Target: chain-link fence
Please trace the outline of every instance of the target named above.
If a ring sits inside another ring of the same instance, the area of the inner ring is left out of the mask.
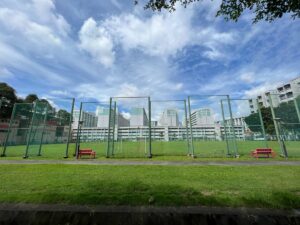
[[[232,114],[229,96],[225,95],[200,95],[198,96],[188,96],[188,103],[189,113],[188,118],[189,128],[191,135],[191,139],[192,155],[199,157],[215,157],[236,156],[238,155],[235,137],[237,131],[233,124]]]
[[[13,157],[20,156],[20,157],[24,156],[26,148],[30,126],[34,112],[34,104],[28,103],[15,103],[12,112],[10,119],[6,121],[7,130],[3,138],[2,156],[9,156]]]
[[[236,132],[235,132],[237,147],[240,156],[250,156],[250,152],[258,148],[269,148],[268,144],[264,126],[261,108],[258,103],[257,99],[230,99],[232,111],[233,119],[233,124],[235,128]]]
[[[71,136],[72,132],[73,113],[74,107],[75,99],[71,98],[49,98],[45,101],[40,101],[39,104],[44,104],[44,113],[39,112],[38,107],[35,116],[33,120],[31,136],[31,140],[28,144],[28,148],[34,149],[38,148],[38,156],[42,156],[39,158],[57,158],[68,157],[73,153],[72,151],[69,153],[69,149],[71,150],[75,144],[71,142],[72,138]],[[39,142],[40,143],[40,147],[37,146]]]
[[[151,110],[152,120],[151,131],[152,150],[153,156],[186,156],[190,154],[189,137],[189,132],[187,118],[187,105],[186,100],[151,100]]]
[[[300,156],[300,97],[299,93],[288,92],[284,92],[280,94],[269,94],[268,101],[269,102],[274,126],[270,125],[268,131],[272,134],[271,136],[272,140],[276,140],[279,144],[279,148],[281,153],[283,157],[295,157]],[[297,95],[299,97],[293,97]]]
[[[23,156],[24,158],[38,156],[41,158],[55,158],[68,157],[69,153],[68,152],[71,138],[72,112],[74,104],[74,99],[63,99],[47,100],[42,100],[36,101],[33,103],[15,103],[12,114],[8,124],[8,130],[5,136],[3,145],[2,156]]]
[[[151,114],[150,97],[111,97],[110,100],[110,115],[109,130],[113,130],[109,133],[108,138],[108,142],[107,157],[129,157],[133,158],[138,157],[152,157],[151,148]]]
[[[77,140],[76,145],[77,152],[76,153],[78,156],[78,150],[88,149],[92,149],[96,154],[97,158],[106,156],[108,141],[109,132],[112,133],[112,130],[109,130],[109,115],[110,115],[109,111],[110,107],[108,102],[81,102],[80,109],[74,111],[74,122],[73,137]]]

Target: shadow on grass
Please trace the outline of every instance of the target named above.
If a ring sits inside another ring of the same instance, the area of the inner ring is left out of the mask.
[[[167,206],[191,206],[195,205],[214,206],[230,206],[239,207],[243,206],[250,207],[273,208],[291,209],[300,207],[300,198],[297,193],[283,192],[273,192],[268,195],[257,193],[233,193],[235,194],[216,192],[207,192],[207,190],[198,191],[192,188],[184,188],[179,185],[152,185],[146,184],[141,181],[121,182],[111,182],[103,181],[90,181],[81,186],[77,189],[72,188],[69,192],[54,192],[50,190],[41,192],[40,191],[28,193],[18,196],[7,195],[4,199],[8,202],[46,203],[54,204],[58,203],[88,205],[146,205]]]

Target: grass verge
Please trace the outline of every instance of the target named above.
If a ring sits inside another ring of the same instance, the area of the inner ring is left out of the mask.
[[[300,208],[300,167],[296,166],[194,166],[122,166],[78,165],[0,165],[0,203],[56,203],[90,205],[162,205],[166,206],[179,205],[195,205],[244,207],[285,208]]]

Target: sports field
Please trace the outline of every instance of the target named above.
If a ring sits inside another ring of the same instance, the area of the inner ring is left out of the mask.
[[[193,162],[202,161],[250,161],[245,165],[208,166],[200,165],[78,165],[51,164],[34,165],[16,164],[0,165],[0,202],[4,203],[54,203],[92,205],[162,205],[166,206],[179,205],[196,205],[245,207],[287,208],[300,208],[300,167],[296,165],[251,165],[251,161],[256,162],[248,153],[259,146],[259,142],[242,141],[237,143],[239,150],[240,158],[226,157],[226,142],[198,141],[194,143],[196,158],[187,157],[187,142],[162,142],[154,141],[152,145],[153,158],[149,159],[145,157],[147,153],[147,142],[131,142],[115,143],[115,150],[113,158],[105,159],[107,142],[97,142],[81,143],[80,148],[91,148],[97,152],[96,160],[118,161],[114,159],[145,161],[161,160]],[[75,144],[71,143],[69,150],[69,159],[62,159],[65,154],[66,144],[43,144],[41,156],[37,156],[39,145],[31,145],[29,149],[29,160],[42,159],[53,160],[74,160]],[[22,160],[25,150],[25,146],[8,146],[7,151],[7,157],[0,158],[2,160]],[[280,155],[278,142],[268,142],[269,146],[277,152],[277,156],[273,159],[259,159],[260,162],[268,161],[285,160]],[[290,142],[286,144],[290,152],[295,156],[299,153],[300,142]],[[288,160],[299,160],[299,157],[292,157]],[[80,160],[89,162],[88,157]]]
[[[152,141],[152,152],[153,156],[152,160],[191,160],[191,158],[187,157],[188,151],[187,142],[183,141],[172,141],[168,142],[160,141]],[[193,160],[217,159],[225,159],[227,152],[226,143],[222,141],[194,141],[194,153],[198,158]],[[120,159],[124,158],[141,159],[146,158],[148,154],[148,143],[143,141],[138,142],[115,142],[114,153],[115,154],[111,157]],[[66,144],[44,144],[41,150],[42,156],[37,156],[39,149],[39,145],[31,145],[29,149],[29,157],[33,159],[61,159],[65,156]],[[255,149],[265,147],[265,143],[262,141],[237,141],[238,153],[240,157],[239,161],[244,159],[248,160],[252,159],[250,152]],[[96,159],[104,159],[106,155],[107,142],[86,142],[80,144],[80,148],[92,148],[96,153]],[[23,146],[8,146],[6,153],[7,157],[1,157],[0,159],[21,159],[25,152],[26,146],[22,145]],[[291,141],[285,143],[289,154],[289,158],[296,160],[300,158],[300,141]],[[268,141],[268,147],[272,148],[277,154],[276,160],[282,159],[280,156],[281,152],[277,141]],[[73,159],[73,155],[75,152],[75,144],[71,143],[69,147],[69,159]],[[232,155],[235,152],[231,151]]]
[[[169,206],[176,205],[200,205],[217,206],[283,208],[300,208],[300,166],[153,166],[141,165],[137,166],[97,165],[59,165],[0,165],[0,175],[1,179],[0,192],[0,202],[13,203],[55,203],[89,205],[165,205]]]

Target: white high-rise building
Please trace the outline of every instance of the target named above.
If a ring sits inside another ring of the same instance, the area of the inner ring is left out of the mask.
[[[160,126],[172,126],[176,127],[180,125],[179,124],[178,113],[176,109],[168,109],[164,110],[158,122]]]
[[[257,96],[258,103],[260,107],[270,107],[270,101],[269,96],[270,96],[272,103],[273,107],[276,107],[281,103],[293,100],[295,98],[300,95],[300,77],[298,77],[294,79],[277,87],[275,90],[270,90],[264,93]],[[252,114],[253,113],[257,112],[257,105],[255,97],[254,99],[249,99],[249,106],[251,110]]]
[[[97,106],[96,111],[96,115],[98,118],[97,123],[97,127],[108,127],[109,121],[109,108],[105,108],[103,107]]]
[[[288,82],[283,84],[283,85],[277,87],[278,97],[280,102],[286,102],[291,100],[300,95],[300,77],[298,77]]]
[[[82,127],[96,127],[98,118],[97,117],[94,113],[82,111],[80,120],[83,121]],[[74,110],[73,115],[73,119],[74,121],[72,125],[73,128],[77,128],[78,127],[79,117],[80,111],[78,110]]]
[[[144,126],[148,126],[148,118],[144,108],[133,108],[131,109],[130,126],[133,127]]]
[[[208,108],[201,108],[203,109],[198,109],[193,112],[192,112],[191,116],[191,120],[192,126],[208,126],[213,125],[215,124],[214,120],[214,116],[212,110]]]
[[[98,118],[97,125],[97,127],[108,127],[109,123],[109,108],[102,107],[98,106],[96,110],[96,114]],[[118,113],[118,110],[117,113],[115,124],[119,126],[120,127],[124,127],[129,126],[129,120],[125,119],[122,114]]]

